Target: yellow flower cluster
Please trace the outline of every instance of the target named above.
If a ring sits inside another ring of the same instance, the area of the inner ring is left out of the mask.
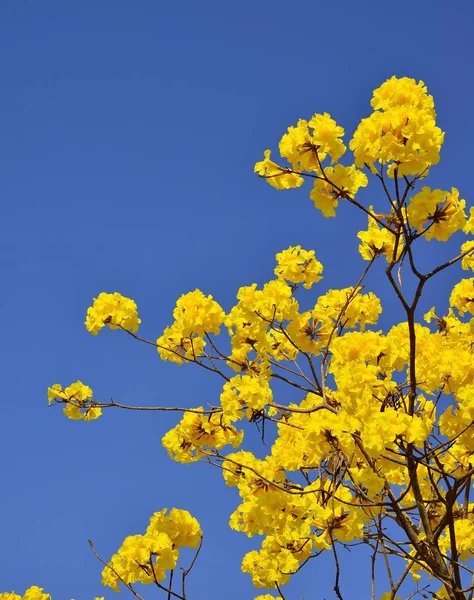
[[[336,323],[340,323],[342,318],[345,328],[355,328],[358,324],[363,331],[367,324],[376,324],[382,311],[381,303],[378,297],[371,292],[364,294],[361,293],[361,288],[355,288],[352,287],[338,290],[330,290],[325,294],[319,297],[314,310],[320,315],[321,320]]]
[[[186,361],[192,361],[201,356],[205,348],[206,344],[205,340],[197,335],[184,338],[178,325],[165,328],[164,332],[156,341],[158,354],[162,360],[173,362],[179,365]]]
[[[428,95],[426,87],[422,81],[417,83],[408,77],[398,78],[394,76],[373,92],[373,98],[371,103],[374,111],[368,118],[363,119],[357,128],[349,145],[354,154],[356,165],[360,167],[367,165],[376,173],[375,164],[389,165],[388,172],[389,176],[393,176],[396,170],[399,175],[426,175],[428,168],[439,161],[439,152],[445,135],[436,124],[436,115],[432,96]]]
[[[346,148],[341,139],[344,134],[344,129],[333,120],[327,112],[323,114],[315,114],[309,121],[299,120],[296,127],[290,126],[287,133],[283,135],[279,145],[280,153],[282,157],[287,159],[294,171],[319,171],[321,162],[329,155],[332,162],[338,161],[344,153]]]
[[[249,552],[243,559],[242,570],[250,574],[256,587],[274,588],[276,582],[279,586],[288,582],[291,576],[314,550],[330,549],[330,538],[350,541],[361,536],[364,523],[371,517],[360,510],[351,494],[342,487],[338,496],[340,500],[333,498],[329,504],[327,500],[331,495],[329,482],[321,483],[317,481],[305,487],[290,482],[279,460],[285,453],[289,459],[295,448],[290,444],[281,452],[272,450],[272,454],[262,461],[245,451],[228,455],[223,465],[223,474],[228,485],[237,486],[242,502],[230,518],[230,526],[249,535],[264,534],[261,550]],[[296,428],[285,427],[289,431],[296,431]]]
[[[339,199],[344,198],[348,195],[354,197],[360,188],[367,186],[368,181],[367,176],[353,165],[348,167],[338,164],[333,167],[327,167],[324,172],[326,177],[315,179],[314,186],[310,193],[310,197],[314,202],[315,206],[322,212],[325,217],[336,217],[335,210],[339,204]]]
[[[101,409],[93,399],[93,393],[91,388],[78,380],[65,388],[60,384],[56,383],[48,388],[48,404],[65,404],[63,412],[69,419],[89,421],[97,419],[102,413]]]
[[[304,182],[304,178],[287,168],[281,167],[271,160],[271,151],[267,149],[264,153],[264,160],[260,161],[255,164],[254,171],[260,176],[266,178],[269,184],[279,190],[284,189],[288,189],[300,187]]]
[[[262,380],[271,376],[269,368],[272,361],[294,360],[300,351],[319,354],[340,323],[341,310],[344,314],[344,327],[351,328],[358,326],[364,329],[366,325],[376,323],[381,311],[380,300],[372,293],[362,294],[361,289],[349,288],[338,290],[331,290],[320,296],[312,310],[300,313],[298,302],[294,296],[297,283],[308,289],[321,278],[322,265],[315,257],[314,251],[307,251],[296,245],[277,254],[275,273],[279,278],[266,282],[260,290],[256,284],[240,288],[237,294],[238,302],[226,316],[222,310],[210,297],[206,298],[201,292],[186,296],[186,303],[199,315],[199,329],[195,337],[192,323],[197,319],[189,318],[190,325],[183,325],[181,316],[182,302],[177,302],[180,309],[173,312],[176,320],[157,341],[158,351],[162,359],[180,364],[185,360],[195,360],[203,355],[205,344],[202,334],[207,331],[218,332],[221,322],[227,327],[231,343],[231,354],[226,357],[227,363],[234,371],[247,373],[248,378],[242,380],[260,390],[262,385]],[[225,416],[233,420],[243,417],[242,408],[250,419],[261,411],[268,402],[264,400],[261,405],[241,400],[227,391],[221,398]],[[200,311],[204,301],[208,303],[206,310]],[[230,390],[235,380],[225,389]]]
[[[280,278],[294,284],[303,283],[304,289],[311,289],[312,285],[322,279],[323,265],[316,259],[314,250],[306,251],[299,246],[290,247],[276,255],[277,266],[274,272]]]
[[[466,242],[461,245],[461,253],[466,255],[462,259],[461,263],[463,270],[470,270],[474,271],[474,241],[472,240],[467,242]]]
[[[245,555],[242,562],[242,571],[251,575],[253,585],[257,588],[274,588],[275,584],[282,585],[289,582],[292,573],[296,571],[302,561],[308,559],[311,554],[312,545],[308,543],[302,544],[297,542],[283,537],[269,536],[264,540],[260,551],[253,550]]]
[[[106,324],[113,330],[120,328],[136,333],[137,332],[141,321],[138,317],[137,306],[134,301],[116,292],[112,294],[101,292],[97,298],[94,298],[92,306],[88,308],[85,324],[88,331],[95,336]]]
[[[466,279],[463,279],[454,286],[449,301],[451,307],[456,308],[461,316],[468,312],[474,315],[474,278],[470,278]]]
[[[261,290],[257,289],[257,285],[245,286],[240,288],[237,294],[238,301],[226,317],[224,323],[231,338],[231,353],[228,359],[228,365],[236,371],[248,371],[253,374],[264,376],[269,365],[268,361],[270,357],[278,358],[294,354],[294,348],[291,344],[277,329],[278,322],[290,320],[296,316],[298,311],[298,304],[294,297],[292,288],[282,279],[275,279],[265,284]]]
[[[465,200],[459,200],[459,192],[456,188],[452,188],[451,192],[442,191],[438,189],[432,190],[425,185],[419,193],[412,197],[407,209],[409,225],[415,227],[421,232],[423,232],[426,239],[430,240],[434,238],[440,241],[447,241],[455,232],[463,230],[468,220],[464,211],[465,205]]]
[[[165,329],[162,336],[157,339],[157,349],[161,359],[181,364],[186,360],[194,360],[202,354],[206,345],[204,336],[211,333],[216,335],[220,333],[220,328],[224,321],[225,313],[218,303],[210,296],[206,296],[198,289],[183,295],[179,298],[173,311],[174,323]]]
[[[36,586],[32,586],[26,590],[23,596],[21,596],[13,592],[9,593],[0,593],[0,600],[50,600],[51,596],[49,595],[51,594],[43,593],[43,588]]]
[[[327,113],[314,115],[309,121],[301,119],[284,134],[279,145],[281,157],[290,163],[290,167],[281,166],[270,160],[271,150],[265,150],[265,160],[255,163],[255,171],[276,189],[287,189],[299,187],[303,184],[305,175],[314,179],[314,186],[309,196],[325,217],[334,217],[339,200],[343,199],[353,202],[358,190],[368,184],[367,176],[358,168],[368,167],[373,173],[378,174],[377,163],[382,167],[386,166],[389,177],[414,175],[418,177],[426,176],[430,166],[438,162],[444,134],[437,125],[433,99],[423,82],[405,77],[399,78],[394,76],[374,91],[372,102],[373,113],[360,122],[349,145],[354,154],[354,164],[349,166],[337,163],[347,149],[341,139],[345,132]],[[457,190],[453,190],[450,195],[446,193],[438,209],[442,213],[426,212],[419,205],[421,199],[416,200],[414,220],[421,224],[433,218],[443,221],[443,225],[426,229],[427,236],[442,239],[447,232],[462,229],[463,201],[458,201]],[[323,166],[326,157],[330,157],[333,166]]]
[[[474,556],[474,549],[472,542],[474,539],[474,522],[472,518],[460,518],[454,521],[454,530],[456,545],[459,555],[460,560],[465,561],[471,560]],[[440,538],[440,548],[445,555],[451,551],[451,536],[449,530]]]
[[[197,407],[190,412],[186,412],[176,427],[166,433],[161,442],[173,460],[184,463],[194,462],[211,453],[213,449],[220,449],[226,445],[239,446],[243,439],[243,431],[239,432],[221,412],[212,412],[207,414],[202,407]]]
[[[120,583],[127,584],[133,584],[139,582],[143,584],[150,584],[163,581],[166,576],[166,572],[175,568],[179,559],[180,549],[184,547],[195,548],[203,536],[198,522],[188,511],[174,508],[167,515],[167,509],[154,513],[144,534],[128,536],[119,549],[112,557],[102,573],[102,584],[109,587],[118,592]]]
[[[52,595],[43,592],[43,588],[39,588],[38,586],[32,586],[26,590],[24,595],[21,596],[13,592],[9,593],[0,593],[0,600],[50,600]],[[97,597],[93,600],[104,600],[104,597]]]
[[[369,215],[368,220],[368,230],[358,232],[357,236],[361,241],[359,248],[359,252],[364,260],[372,260],[381,255],[385,255],[387,262],[395,261],[399,259],[404,245],[403,238],[396,238],[393,231],[378,225],[376,219]],[[374,214],[372,205],[368,210]]]
[[[231,422],[243,418],[245,409],[245,414],[249,420],[260,414],[268,404],[271,404],[273,398],[272,391],[268,382],[265,378],[257,377],[246,375],[237,375],[229,380],[224,386],[220,398],[224,416],[227,419]],[[270,409],[269,413],[274,414]]]
[[[183,295],[178,299],[173,314],[175,322],[179,324],[183,337],[188,337],[194,334],[202,336],[206,333],[211,333],[218,334],[225,315],[224,312],[217,302],[213,300],[212,296],[205,296],[199,289]]]
[[[324,167],[323,163],[328,156],[333,164],[337,162],[347,150],[341,139],[345,131],[327,113],[315,114],[309,121],[300,119],[296,126],[291,126],[281,140],[279,146],[281,157],[287,159],[291,167],[283,167],[270,160],[271,151],[266,149],[264,161],[256,162],[254,170],[271,185],[278,189],[287,189],[299,187],[304,183],[304,173],[314,173],[314,187],[309,196],[326,217],[334,217],[339,199],[353,197],[361,187],[365,187],[368,181],[366,175],[354,166],[339,165]]]

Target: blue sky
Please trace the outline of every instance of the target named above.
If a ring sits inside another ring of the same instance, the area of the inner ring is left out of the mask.
[[[257,543],[227,529],[228,516],[238,503],[235,491],[225,488],[220,472],[203,465],[181,466],[169,461],[159,440],[178,417],[109,411],[95,423],[72,422],[46,404],[46,388],[55,382],[85,381],[100,396],[131,404],[199,404],[216,401],[221,383],[191,366],[181,368],[160,362],[155,352],[114,331],[92,337],[83,326],[85,311],[99,291],[119,291],[138,302],[144,336],[154,340],[169,323],[176,297],[199,286],[229,310],[239,286],[271,279],[275,253],[295,243],[314,249],[326,268],[321,290],[353,284],[364,266],[357,254],[356,231],[365,227],[365,219],[349,206],[341,207],[338,219],[325,221],[309,199],[309,187],[287,193],[277,192],[253,175],[253,166],[267,148],[274,148],[288,126],[317,112],[329,112],[350,134],[368,110],[372,90],[393,74],[424,79],[435,99],[439,124],[447,133],[441,161],[427,184],[448,189],[454,184],[468,200],[472,188],[473,84],[472,71],[474,6],[471,1],[325,2],[255,2],[127,1],[3,1],[0,6],[0,51],[2,71],[0,158],[0,253],[2,321],[0,348],[2,366],[0,440],[0,590],[21,592],[32,583],[44,587],[56,600],[113,595],[99,585],[101,567],[87,547],[90,536],[103,556],[108,557],[127,535],[143,531],[152,512],[171,505],[189,509],[200,521],[205,531],[205,547],[192,577],[190,600],[240,600],[254,597],[249,577],[240,573],[240,557]],[[333,583],[324,560],[295,582],[291,598],[331,599]],[[428,289],[427,308],[438,301],[442,307],[456,271]],[[351,557],[346,598],[368,597],[368,588],[348,582],[363,567]],[[389,294],[377,289],[383,272],[370,283],[385,301],[384,324],[394,323],[398,309]],[[434,264],[446,255],[446,247],[433,241],[422,258]],[[378,202],[379,191],[368,191],[367,202]],[[161,597],[151,589],[145,597]]]

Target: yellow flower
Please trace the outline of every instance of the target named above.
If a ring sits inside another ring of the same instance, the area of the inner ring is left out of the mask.
[[[314,201],[316,207],[322,212],[325,217],[335,217],[335,208],[337,208],[339,199],[344,198],[346,193],[349,197],[354,198],[360,187],[364,187],[368,184],[367,176],[353,165],[348,167],[338,164],[333,167],[328,167],[324,170],[326,179],[319,178],[315,179],[313,188],[310,194],[310,198]]]
[[[336,124],[328,113],[313,115],[309,122],[300,119],[295,127],[290,126],[287,133],[282,136],[279,146],[281,156],[289,161],[294,171],[312,171],[321,172],[320,164],[329,155],[334,163],[344,154],[346,148],[340,138],[344,135],[344,129]]]
[[[321,162],[328,154],[333,163],[338,161],[344,153],[346,148],[341,139],[344,134],[344,129],[335,122],[327,112],[323,114],[315,114],[310,120],[308,125],[313,128],[312,143],[318,148],[318,152]]]
[[[350,147],[354,153],[356,165],[360,167],[368,165],[373,172],[378,172],[374,163],[389,164],[388,174],[393,177],[396,170],[399,175],[426,175],[428,168],[439,161],[439,152],[445,135],[435,123],[436,116],[433,101],[422,81],[416,83],[414,79],[393,77],[375,90],[372,101],[373,113],[359,124],[350,143]]]
[[[139,534],[128,536],[116,553],[112,557],[102,573],[102,584],[111,588],[115,591],[119,591],[119,583],[132,584],[136,583],[151,584],[162,581],[166,577],[167,571],[175,569],[180,554],[179,548],[186,546],[192,548],[196,547],[202,537],[202,533],[198,521],[187,511],[174,508],[167,514],[167,509],[155,513],[151,518],[149,525],[144,535]]]
[[[51,598],[50,594],[43,593],[43,588],[36,586],[32,586],[26,590],[22,600],[48,600]]]
[[[171,326],[166,328],[161,337],[156,340],[157,350],[162,360],[173,362],[180,365],[184,362],[194,360],[202,355],[206,344],[203,338],[196,335],[192,335],[188,337],[184,337],[180,322],[175,323]]]
[[[60,384],[53,384],[48,390],[48,404],[58,403],[67,405],[63,409],[64,414],[69,418],[73,420],[80,420],[89,421],[97,419],[102,413],[101,407],[96,406],[97,402],[93,400],[93,393],[91,388],[78,381],[65,388]]]
[[[398,259],[403,249],[403,238],[399,234],[397,243],[397,237],[394,232],[378,225],[377,221],[368,215],[368,230],[358,232],[357,236],[362,242],[359,246],[359,252],[364,260],[371,260],[380,255],[385,255],[387,263]],[[373,215],[373,208],[371,205],[369,209]]]
[[[300,175],[291,172],[270,160],[271,150],[266,150],[264,154],[265,157],[263,161],[258,162],[255,164],[254,171],[258,173],[258,175],[266,179],[269,184],[279,190],[299,187],[303,184],[304,180]]]
[[[462,244],[460,251],[462,253],[468,252],[462,259],[461,264],[464,271],[469,269],[474,271],[474,240],[469,241]]]
[[[292,166],[293,170],[298,171],[314,171],[318,170],[318,161],[315,147],[312,141],[307,121],[300,119],[296,127],[290,126],[287,133],[284,134],[279,144],[279,148],[281,156],[287,159]]]
[[[202,336],[206,333],[211,333],[218,334],[225,317],[224,311],[211,295],[205,296],[199,289],[193,291],[183,295],[178,299],[173,313],[176,323],[176,327],[180,330],[182,337],[188,338],[193,335]]]
[[[233,425],[218,412],[211,414],[204,414],[203,407],[197,407],[191,412],[186,412],[179,423],[172,429],[166,433],[162,439],[162,443],[173,460],[184,463],[195,462],[205,455],[210,453],[213,449],[220,449],[224,446],[229,444],[236,448],[242,443],[244,433],[237,431]]]
[[[312,285],[323,278],[320,274],[323,270],[322,264],[316,259],[314,250],[307,251],[303,249],[299,246],[290,247],[276,255],[277,265],[274,272],[279,277],[294,284],[303,283],[304,289],[310,289]]]
[[[173,508],[168,512],[167,508],[154,513],[150,519],[150,523],[146,531],[147,536],[158,532],[166,533],[176,547],[179,548],[184,547],[195,548],[202,537],[202,531],[198,521],[187,511],[181,509]]]
[[[467,311],[474,315],[474,278],[470,278],[468,279],[463,279],[454,286],[449,301],[451,307],[458,309],[459,315],[463,316]]]
[[[359,324],[362,331],[365,329],[366,324],[375,324],[382,310],[381,304],[379,298],[371,292],[365,294],[361,294],[361,289],[356,289],[352,287],[338,290],[330,290],[325,294],[319,297],[314,310],[321,320],[326,322],[329,320],[336,322],[344,322],[346,328],[352,328]]]
[[[116,292],[112,294],[101,292],[97,298],[94,298],[92,306],[88,308],[85,324],[88,331],[95,335],[107,324],[112,330],[120,328],[136,333],[137,332],[141,321],[138,317],[137,306],[135,302],[131,299],[123,296]]]
[[[430,240],[434,238],[440,241],[447,241],[449,237],[458,231],[463,230],[466,224],[466,215],[464,211],[465,204],[465,200],[459,200],[459,191],[453,187],[451,192],[442,191],[438,189],[434,190],[426,186],[411,199],[407,212],[410,226],[415,227],[421,232],[423,232],[426,239]]]
[[[223,409],[223,413],[231,422],[242,418],[243,414],[242,410],[246,410],[246,415],[248,419],[253,418],[255,414],[259,414],[273,399],[272,391],[267,380],[263,378],[255,377],[248,375],[237,375],[225,383],[220,398]]]
[[[133,584],[139,582],[143,584],[150,584],[156,581],[160,582],[165,579],[167,570],[175,569],[179,555],[179,551],[173,547],[171,539],[164,532],[155,532],[152,534],[127,536],[119,550],[112,557],[102,573],[102,585],[111,587],[115,591],[119,591],[118,583]]]

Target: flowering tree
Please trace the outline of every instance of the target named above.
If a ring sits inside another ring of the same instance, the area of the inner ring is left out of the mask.
[[[344,131],[326,112],[298,122],[281,139],[279,147],[285,166],[272,162],[269,149],[254,170],[277,190],[299,187],[308,179],[314,183],[309,196],[325,217],[333,217],[349,203],[365,213],[369,227],[359,233],[359,251],[366,265],[352,287],[314,294],[324,269],[313,251],[294,246],[277,254],[274,277],[259,290],[255,284],[239,288],[236,304],[226,313],[214,299],[197,289],[178,298],[171,324],[155,342],[138,335],[140,320],[135,302],[117,293],[100,293],[87,312],[86,327],[94,336],[107,325],[156,348],[162,360],[180,364],[193,363],[223,380],[222,394],[213,407],[129,407],[115,400],[104,402],[94,397],[91,388],[79,381],[68,386],[53,384],[48,391],[49,404],[60,404],[68,418],[88,421],[100,417],[104,409],[170,410],[183,413],[180,421],[161,441],[173,460],[185,463],[203,461],[220,467],[226,484],[236,488],[241,501],[230,517],[230,527],[247,535],[263,535],[261,549],[244,555],[241,569],[250,575],[255,587],[270,590],[254,600],[285,599],[285,584],[314,558],[328,552],[334,560],[334,594],[340,600],[344,599],[339,554],[340,547],[369,548],[368,576],[372,578],[372,599],[399,600],[402,589],[411,597],[457,600],[473,599],[474,503],[470,502],[474,464],[474,278],[461,279],[450,292],[448,315],[439,315],[433,307],[423,318],[428,325],[417,322],[419,303],[428,282],[457,262],[466,270],[474,268],[474,239],[461,244],[457,254],[425,273],[418,264],[422,245],[434,239],[444,243],[457,233],[474,234],[474,208],[468,214],[456,188],[446,191],[420,185],[437,162],[444,135],[436,124],[433,100],[422,81],[392,77],[373,93],[371,115],[361,121],[349,143],[354,163],[342,165]],[[103,584],[117,591],[123,587],[141,599],[136,583],[156,585],[168,599],[186,600],[186,579],[199,552],[203,536],[198,521],[183,509],[155,512],[144,534],[131,535],[108,561],[96,554],[103,563]],[[368,272],[377,268],[403,309],[406,318],[385,332],[374,329],[382,309],[380,299],[363,287]],[[260,426],[273,440],[267,456],[260,460],[244,446],[244,428]],[[370,180],[381,189],[380,206],[368,206],[357,194]],[[192,562],[177,571],[182,547],[196,548]],[[24,600],[48,600],[41,588],[32,587],[24,594]],[[299,401],[285,402],[284,386],[290,386]],[[403,287],[404,272],[416,283],[412,292]],[[311,295],[309,311],[299,309],[305,294]],[[230,342],[216,341],[224,326]],[[375,579],[381,568],[385,570],[382,587]],[[21,599],[13,593],[0,595],[0,599]]]

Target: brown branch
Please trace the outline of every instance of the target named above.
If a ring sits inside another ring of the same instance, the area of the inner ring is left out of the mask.
[[[124,328],[119,325],[117,326],[124,331],[129,335],[138,341],[154,347],[174,354],[184,361],[197,364],[201,367],[211,372],[215,372],[216,373],[227,381],[229,381],[228,377],[218,369],[206,365],[201,361],[199,361],[195,358],[189,358],[177,351],[171,349],[171,348],[163,346],[151,341],[141,337],[131,331]]]
[[[184,600],[186,597],[185,587],[186,583],[186,578],[193,568],[195,564],[201,550],[203,541],[203,537],[201,534],[199,543],[195,554],[191,562],[190,566],[186,569],[182,569],[182,594]]]
[[[332,534],[332,532],[328,529],[334,559],[335,563],[335,582],[333,588],[336,595],[339,600],[344,600],[340,590],[340,566],[337,553],[335,543]]]

